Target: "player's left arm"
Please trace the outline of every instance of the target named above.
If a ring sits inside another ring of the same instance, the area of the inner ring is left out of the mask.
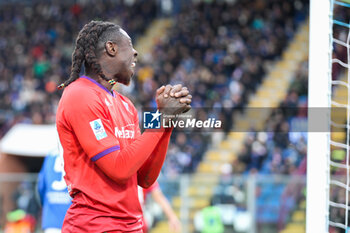
[[[166,128],[164,133],[158,143],[156,147],[151,155],[137,172],[138,178],[138,185],[144,188],[150,187],[155,181],[158,177],[165,159],[167,150],[169,143],[171,135],[173,128]],[[163,94],[171,97],[178,98],[180,102],[190,105],[192,97],[186,87],[182,87],[181,85],[175,85],[172,89],[166,87]]]

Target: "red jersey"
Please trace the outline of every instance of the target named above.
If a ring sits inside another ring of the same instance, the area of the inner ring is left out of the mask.
[[[65,179],[70,193],[73,198],[73,204],[67,212],[62,232],[107,232],[116,230],[125,232],[142,230],[142,210],[138,199],[137,180],[136,174],[122,184],[115,182],[103,173],[95,163],[99,159],[117,150],[121,150],[133,142],[140,134],[137,111],[129,99],[115,92],[111,92],[93,79],[83,76],[69,85],[64,91],[57,110],[57,128],[64,153]]]

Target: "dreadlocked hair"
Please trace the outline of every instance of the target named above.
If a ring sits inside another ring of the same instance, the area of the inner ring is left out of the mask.
[[[97,57],[96,52],[99,42],[105,42],[110,39],[111,33],[106,33],[109,31],[114,31],[119,32],[120,26],[113,23],[100,21],[91,21],[82,28],[77,37],[76,42],[75,48],[72,54],[72,61],[70,77],[65,82],[58,86],[58,90],[68,86],[71,83],[78,79],[83,64],[91,69],[96,73],[103,79],[107,81],[112,85],[115,84],[114,80],[107,78],[103,73]]]

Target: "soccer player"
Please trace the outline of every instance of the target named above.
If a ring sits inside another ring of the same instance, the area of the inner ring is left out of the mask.
[[[45,157],[44,162],[39,174],[38,179],[38,183],[37,187],[41,202],[42,206],[42,227],[45,233],[60,233],[65,215],[67,211],[71,204],[71,199],[67,191],[67,187],[63,177],[64,172],[63,167],[63,155],[59,153],[59,149],[53,151]]]
[[[95,232],[142,232],[142,211],[138,198],[137,185],[146,188],[152,185],[158,176],[165,157],[172,130],[168,129],[145,131],[142,135],[139,128],[137,111],[129,99],[112,90],[113,85],[117,82],[128,85],[135,71],[137,52],[133,47],[131,40],[128,34],[117,25],[109,22],[91,21],[82,28],[77,37],[75,49],[72,55],[72,65],[70,78],[59,86],[65,88],[58,106],[56,118],[57,128],[64,153],[64,166],[66,174],[65,178],[70,194],[73,198],[71,207],[67,211],[62,230],[64,233]],[[167,114],[186,112],[190,109],[191,97],[187,89],[179,85],[158,88],[156,95],[157,108],[162,114],[166,110]],[[85,76],[78,77],[83,63],[85,67]]]

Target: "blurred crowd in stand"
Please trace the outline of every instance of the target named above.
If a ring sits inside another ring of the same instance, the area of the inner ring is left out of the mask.
[[[304,61],[299,67],[291,84],[288,92],[285,98],[280,104],[279,108],[272,109],[272,113],[266,122],[264,132],[251,132],[245,141],[245,145],[239,156],[239,160],[245,164],[246,172],[252,173],[269,174],[280,174],[289,175],[293,173],[299,165],[302,160],[306,158],[307,145],[307,93],[308,71],[308,62]]]
[[[282,51],[293,36],[298,24],[305,19],[307,1],[282,2],[275,0],[267,1],[239,1],[232,3],[227,3],[223,1],[208,1],[186,5],[176,17],[173,25],[164,36],[158,42],[153,52],[140,68],[138,74],[138,81],[130,91],[135,96],[141,96],[140,103],[144,106],[155,106],[152,94],[161,83],[182,83],[191,90],[193,97],[192,105],[199,116],[205,119],[212,117],[223,121],[223,131],[228,132],[233,125],[232,112],[245,106],[250,95],[261,82],[267,70],[268,65],[278,59]],[[170,152],[181,151],[176,157],[169,156],[164,168],[167,172],[176,173],[190,172],[194,170],[199,162],[213,134],[196,135],[196,132],[184,134],[175,134],[170,145]],[[204,148],[198,154],[190,154],[197,148]]]
[[[269,109],[271,115],[265,123],[265,128],[259,132],[253,129],[248,134],[245,139],[243,148],[238,155],[238,159],[232,164],[225,164],[221,170],[222,175],[219,184],[215,190],[215,199],[216,204],[233,204],[239,211],[243,212],[247,210],[246,202],[245,187],[244,179],[236,179],[231,174],[240,174],[247,175],[251,174],[264,175],[306,175],[307,133],[307,103],[308,61],[304,60],[300,65],[294,76],[293,80],[285,97],[278,108],[274,109]],[[305,184],[295,177],[295,181],[287,182],[282,179],[274,183],[265,182],[263,179],[257,182],[256,205],[257,210],[256,215],[256,221],[260,224],[266,224],[273,223],[275,228],[281,230],[285,225],[289,215],[301,200],[305,199],[304,192]]]
[[[36,124],[55,123],[55,113],[61,92],[56,90],[57,85],[70,76],[71,56],[76,35],[84,24],[92,20],[110,20],[123,26],[134,39],[143,34],[149,24],[156,16],[156,1],[125,1],[124,5],[119,1],[108,0],[104,1],[85,1],[86,5],[67,1],[52,0],[54,1],[37,1],[33,2],[19,1],[15,3],[1,3],[0,14],[0,95],[1,100],[0,105],[0,138],[12,126],[17,122],[24,122]],[[128,2],[136,2],[131,5],[126,4]]]

